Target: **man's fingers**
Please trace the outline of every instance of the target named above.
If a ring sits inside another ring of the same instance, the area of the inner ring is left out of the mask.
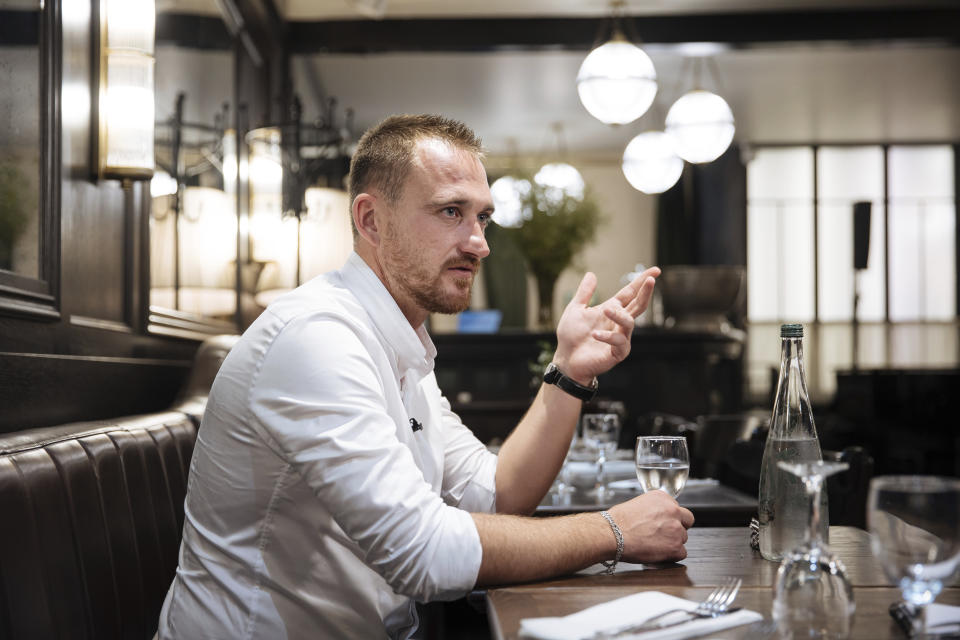
[[[648,278],[655,278],[659,276],[662,271],[657,267],[650,267],[621,289],[615,296],[621,303],[626,308],[637,296],[641,288]]]
[[[647,307],[652,296],[655,285],[655,279],[649,276],[641,285],[636,295],[625,306],[626,311],[635,317],[640,315]]]
[[[597,279],[594,273],[588,271],[582,279],[574,296],[571,302],[580,304],[587,305],[593,295],[597,285]]]
[[[635,318],[620,306],[608,305],[603,308],[604,315],[628,332],[632,332],[634,326]]]
[[[594,330],[591,335],[595,339],[610,345],[616,348],[625,346],[628,342],[628,338],[618,331]]]

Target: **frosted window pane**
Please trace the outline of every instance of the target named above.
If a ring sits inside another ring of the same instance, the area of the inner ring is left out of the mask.
[[[748,206],[748,315],[752,321],[770,321],[781,320],[804,321],[813,320],[813,204],[794,203],[780,206]]]
[[[843,199],[845,201],[872,200],[883,197],[883,155],[882,148],[877,146],[859,147],[827,147],[818,149],[818,195],[821,200]]]
[[[758,150],[748,165],[747,184],[748,200],[813,200],[813,153],[810,147],[788,147],[784,148]]]
[[[955,226],[956,213],[953,205],[941,205],[927,207],[924,229],[925,234],[924,269],[926,276],[922,282],[925,288],[924,310],[923,317],[927,320],[952,320],[956,313]]]
[[[954,198],[953,153],[951,147],[944,145],[935,146],[892,146],[889,151],[890,179],[890,198],[926,198],[937,197]]]
[[[778,320],[777,305],[777,216],[775,207],[750,205],[748,209],[747,231],[748,235],[747,277],[748,287],[748,317],[753,321],[774,321]]]
[[[883,195],[883,153],[881,147],[824,147],[818,150],[818,193],[819,201],[818,222],[819,316],[822,321],[850,321],[853,316],[854,271],[853,266],[853,202],[868,201],[873,202],[868,267],[860,275],[860,304],[858,317],[862,320],[882,320],[884,316],[884,218],[882,205]]]
[[[920,318],[921,310],[922,287],[918,286],[923,266],[919,258],[922,254],[919,207],[914,204],[903,204],[892,202],[890,208],[890,231],[891,235],[890,254],[890,306],[891,321],[915,320]]]
[[[748,166],[748,316],[753,321],[776,321],[780,320],[807,321],[813,319],[813,152],[808,146],[759,150]]]
[[[891,321],[924,320],[947,320],[955,318],[956,303],[955,217],[952,150],[945,146],[918,146],[914,147],[891,147],[889,156],[890,200],[890,270],[891,274],[890,293]]]

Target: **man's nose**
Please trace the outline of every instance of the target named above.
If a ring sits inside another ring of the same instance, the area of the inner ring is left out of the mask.
[[[463,251],[476,256],[481,259],[489,255],[490,250],[484,234],[484,227],[479,220],[475,220],[471,226],[469,232]]]

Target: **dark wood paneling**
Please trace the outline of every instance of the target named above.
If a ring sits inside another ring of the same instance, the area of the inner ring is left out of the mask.
[[[783,11],[643,16],[636,16],[631,19],[636,38],[647,43],[722,42],[740,46],[762,43],[797,41],[849,41],[934,40],[954,43],[960,41],[960,8]],[[585,51],[596,45],[595,39],[603,30],[603,18],[503,18],[499,19],[411,19],[361,20],[290,23],[289,45],[293,53],[360,53],[402,51],[487,51],[506,48],[560,48]]]
[[[100,419],[161,410],[171,405],[189,370],[190,361],[64,356],[41,354],[0,353],[0,431],[5,432],[75,421]]]
[[[641,426],[643,416],[652,413],[666,413],[691,418],[704,414],[736,413],[742,410],[743,382],[743,345],[737,338],[721,334],[693,333],[644,327],[637,329],[632,335],[630,355],[612,370],[599,377],[599,400],[623,401],[627,416],[623,439],[628,442]],[[542,343],[556,344],[553,334],[519,333],[495,334],[440,334],[433,337],[437,349],[436,374],[440,387],[464,422],[483,441],[506,436],[526,411],[539,386],[539,379],[528,366],[537,359]]]
[[[124,193],[118,181],[104,181],[96,185],[80,181],[71,180],[64,183],[63,264],[62,310],[66,314],[71,314],[125,323],[124,261],[126,214]]]

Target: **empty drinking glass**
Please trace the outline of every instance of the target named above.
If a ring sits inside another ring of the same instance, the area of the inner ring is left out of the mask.
[[[584,414],[582,421],[582,436],[585,444],[596,451],[596,476],[594,493],[599,498],[604,497],[607,491],[607,480],[604,467],[608,456],[616,451],[621,427],[619,415],[611,413],[603,414]]]
[[[867,509],[872,551],[880,562],[887,577],[899,587],[905,600],[913,610],[914,638],[927,637],[928,630],[925,617],[925,607],[934,601],[943,588],[955,579],[960,568],[960,479],[926,476],[880,476],[871,481]]]
[[[800,478],[803,482],[809,507],[809,519],[805,542],[799,547],[785,554],[777,573],[774,592],[773,616],[783,639],[813,638],[824,639],[842,639],[849,638],[855,605],[852,587],[846,575],[846,570],[840,559],[829,550],[822,538],[820,523],[821,494],[826,477],[849,468],[847,463],[818,461],[814,462],[791,463],[780,461],[779,468]]]

